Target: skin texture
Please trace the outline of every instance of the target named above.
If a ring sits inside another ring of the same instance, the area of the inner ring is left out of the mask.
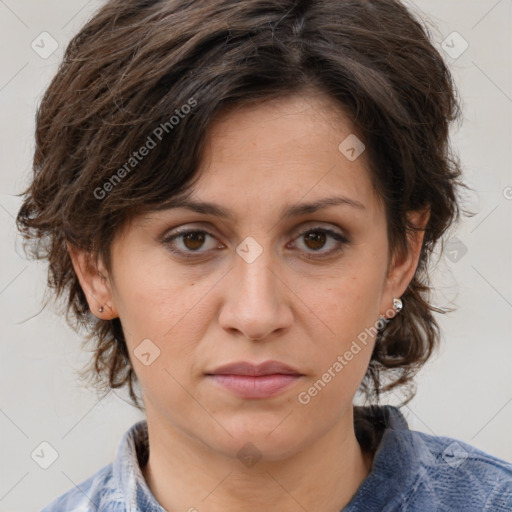
[[[374,342],[373,337],[307,405],[296,399],[327,371],[365,328],[375,325],[380,315],[391,316],[393,298],[402,296],[416,270],[423,233],[411,237],[410,252],[389,258],[384,209],[371,187],[364,154],[351,163],[337,148],[354,129],[342,111],[322,95],[294,96],[223,113],[211,128],[201,169],[203,173],[194,188],[194,200],[214,202],[232,211],[233,219],[224,219],[179,208],[138,216],[114,241],[112,251],[113,272],[109,276],[100,259],[97,267],[86,265],[88,255],[68,247],[92,312],[104,319],[120,316],[134,368],[141,383],[149,430],[150,459],[143,473],[155,497],[167,510],[338,511],[347,504],[371,469],[371,454],[362,453],[354,435],[352,401],[367,368]],[[272,359],[298,368],[304,377],[272,399],[243,399],[214,384],[204,373],[222,365],[242,360],[257,363]],[[342,204],[284,220],[279,217],[282,209],[289,205],[342,195],[363,203],[364,209]],[[166,244],[161,239],[181,226],[209,232],[204,241],[177,239]],[[133,353],[143,339],[150,339],[160,350],[159,356],[147,367]],[[250,235],[264,251],[250,264],[237,253],[236,247]],[[332,229],[349,240],[344,245],[316,230],[317,238],[308,239],[307,229]],[[260,459],[249,468],[236,454],[248,443]],[[417,225],[425,226],[429,211],[410,214]],[[170,247],[193,253],[189,260],[170,251]]]

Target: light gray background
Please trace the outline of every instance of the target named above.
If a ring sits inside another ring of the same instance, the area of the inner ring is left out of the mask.
[[[113,391],[103,400],[77,380],[75,370],[81,368],[89,356],[80,351],[80,340],[59,315],[47,309],[39,314],[45,283],[45,265],[25,261],[17,243],[14,219],[21,200],[15,197],[27,183],[32,158],[35,109],[60,60],[67,42],[102,2],[78,0],[0,0],[1,55],[0,86],[1,121],[0,226],[3,238],[0,256],[1,387],[0,406],[1,446],[0,511],[19,512],[37,510],[112,461],[122,433],[142,416],[126,403],[127,393]],[[464,118],[462,127],[453,133],[453,142],[465,166],[466,182],[477,191],[467,196],[466,206],[479,211],[473,219],[465,219],[451,237],[449,254],[438,264],[435,281],[438,288],[436,304],[457,306],[459,310],[439,319],[444,334],[442,349],[420,373],[418,396],[403,410],[413,428],[426,432],[455,437],[512,462],[512,389],[510,320],[512,311],[512,261],[511,88],[511,0],[421,0],[412,4],[426,13],[439,29],[433,34],[439,48],[444,39],[457,50],[463,47],[450,35],[456,30],[470,46],[459,58],[446,57],[452,68],[463,100]],[[58,459],[47,469],[42,469],[30,455],[45,440],[58,451]],[[60,44],[52,55],[44,59],[31,48],[31,44],[45,30]]]

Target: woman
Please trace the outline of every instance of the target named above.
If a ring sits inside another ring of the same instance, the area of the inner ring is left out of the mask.
[[[91,372],[106,389],[127,386],[135,405],[145,412],[146,420],[133,425],[122,438],[114,462],[52,502],[43,511],[66,510],[143,511],[345,511],[512,510],[512,465],[457,440],[410,431],[398,408],[386,406],[353,407],[358,389],[376,402],[382,392],[406,387],[437,345],[440,331],[432,312],[444,313],[428,303],[428,262],[433,249],[460,215],[461,170],[448,145],[448,126],[459,114],[451,75],[422,25],[396,0],[348,1],[241,0],[152,2],[110,0],[68,45],[63,62],[38,111],[34,175],[17,218],[18,226],[39,257],[49,260],[49,283],[66,301],[70,321],[87,329],[96,349]],[[140,382],[142,404],[134,391]]]

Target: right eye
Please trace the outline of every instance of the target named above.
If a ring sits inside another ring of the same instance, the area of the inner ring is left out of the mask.
[[[170,234],[163,239],[163,243],[174,253],[187,257],[194,257],[195,254],[203,255],[210,250],[217,248],[221,248],[224,246],[219,247],[219,242],[215,243],[215,239],[212,234],[204,230],[195,230],[190,229],[172,233]],[[209,245],[209,249],[200,251],[205,246]]]

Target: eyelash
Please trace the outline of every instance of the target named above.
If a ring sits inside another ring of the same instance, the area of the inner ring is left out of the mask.
[[[329,229],[317,227],[319,228],[310,228],[300,233],[294,240],[298,239],[309,233],[323,233],[340,243],[337,248],[326,252],[316,252],[314,251],[305,256],[309,259],[321,259],[338,253],[342,250],[343,246],[349,244],[349,240],[339,233]],[[202,229],[187,229],[167,236],[162,241],[169,249],[172,252],[184,258],[197,258],[206,254],[206,252],[187,250],[185,251],[176,249],[171,246],[175,239],[191,234],[205,234],[215,239],[215,236],[206,230]]]

